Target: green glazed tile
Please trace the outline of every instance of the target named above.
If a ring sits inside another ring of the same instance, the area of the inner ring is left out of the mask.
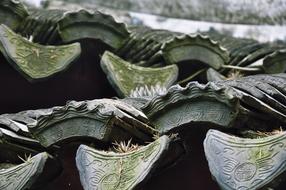
[[[6,57],[8,62],[17,70],[28,80],[32,81],[46,78],[63,71],[68,68],[75,59],[78,58],[81,52],[80,44],[76,43],[68,45],[56,46],[46,46],[38,44],[33,43],[19,35],[15,33],[4,25],[0,25],[0,46],[2,46],[0,49],[5,57]]]
[[[178,69],[176,65],[172,65],[164,67],[156,68],[150,68],[137,66],[125,61],[119,57],[115,55],[110,52],[105,52],[103,56],[101,61],[101,65],[107,76],[110,82],[117,91],[119,95],[123,96],[129,96],[137,89],[141,87],[150,89],[160,87],[158,88],[163,88],[167,89],[175,82],[178,76]]]
[[[28,160],[22,164],[6,169],[1,169],[0,172],[0,189],[3,190],[22,190],[29,189],[37,179],[42,172],[44,168],[46,162],[48,158],[48,154],[44,152],[45,153],[40,153]]]
[[[84,189],[87,190],[95,189],[100,190],[130,190],[136,187],[140,183],[144,181],[148,175],[150,175],[155,167],[159,164],[159,160],[164,154],[168,149],[168,147],[170,140],[167,136],[162,136],[162,137],[146,146],[140,148],[134,151],[126,153],[119,153],[100,151],[94,149],[84,145],[80,146],[77,152],[76,161],[77,167],[79,171],[81,183]]]
[[[286,161],[286,136],[284,131],[278,134],[267,137],[262,137],[254,139],[237,137],[214,130],[209,130],[204,141],[204,149],[211,173],[219,185],[224,190],[235,190],[239,189],[243,190],[250,189],[264,189],[273,188],[285,179]]]

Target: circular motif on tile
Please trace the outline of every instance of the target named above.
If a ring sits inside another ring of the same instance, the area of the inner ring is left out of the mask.
[[[255,164],[251,163],[247,162],[249,163],[243,163],[237,166],[234,172],[234,176],[237,181],[242,182],[251,180],[254,176],[256,174],[257,168]]]
[[[117,185],[118,187],[119,180],[119,176],[117,174],[111,173],[113,174],[109,174],[105,176],[104,176],[101,182],[101,185],[102,189],[116,189]]]

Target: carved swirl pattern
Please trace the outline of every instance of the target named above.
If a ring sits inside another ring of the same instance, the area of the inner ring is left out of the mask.
[[[171,87],[166,94],[159,96],[156,97],[151,100],[142,108],[143,112],[151,118],[159,112],[166,109],[166,107],[170,106],[175,103],[179,102],[188,101],[186,100],[191,101],[191,99],[195,99],[198,100],[199,98],[204,99],[217,101],[222,103],[230,107],[234,111],[233,114],[235,114],[235,110],[238,106],[237,98],[231,97],[226,94],[225,89],[221,88],[217,86],[213,83],[209,83],[205,85],[200,84],[196,82],[190,82],[186,87],[182,88],[183,87],[173,86]]]
[[[183,104],[177,104],[176,108],[174,106],[160,115],[160,117],[157,117],[155,121],[156,125],[161,127],[159,130],[162,132],[166,132],[169,130],[180,126],[186,124],[193,122],[207,122],[222,126],[228,126],[232,119],[232,111],[225,105],[219,102],[208,100],[202,100],[198,101],[187,102]]]
[[[9,56],[17,65],[15,65],[19,70],[32,78],[41,78],[49,76],[64,69],[67,65],[79,55],[80,50],[78,44],[74,44],[65,46],[42,46],[38,44],[35,44],[17,35],[7,28],[2,26],[1,28],[2,32],[1,31],[2,38],[0,38],[1,41],[4,45]]]
[[[31,183],[31,181],[35,179],[42,170],[42,160],[46,158],[43,157],[45,153],[41,153],[34,157],[30,160],[24,163],[8,169],[0,170],[0,190],[20,190],[28,188]]]
[[[80,117],[76,118],[70,118],[59,122],[53,125],[42,132],[37,136],[42,137],[42,144],[46,146],[50,146],[51,145],[65,140],[74,138],[79,137],[88,137],[95,138],[99,140],[105,140],[104,138],[109,135],[108,126],[107,126],[103,123],[93,118],[83,117]]]
[[[77,166],[79,170],[81,182],[85,190],[122,190],[133,189],[137,184],[143,180],[153,166],[154,162],[158,160],[162,153],[164,147],[163,143],[158,140],[134,152],[128,153],[119,154],[113,153],[103,153],[83,145],[81,145],[77,153]]]
[[[204,143],[205,152],[209,165],[210,171],[216,180],[223,189],[232,190],[257,189],[271,185],[268,183],[275,181],[275,178],[286,170],[286,134],[284,133],[264,138],[256,139],[244,139],[224,134],[218,131],[210,130],[208,133]]]
[[[122,123],[118,124],[118,128],[126,124],[124,123],[132,122],[133,126],[139,127],[148,135],[154,132],[152,128],[136,120],[140,117],[141,121],[147,120],[146,116],[141,112],[131,106],[127,107],[127,104],[110,99],[103,99],[101,100],[85,101],[81,102],[71,101],[65,106],[53,108],[49,113],[45,113],[39,116],[36,121],[28,124],[29,129],[40,142],[43,146],[47,147],[53,144],[67,139],[70,140],[73,138],[83,138],[88,137],[102,141],[108,141],[112,136],[112,131],[114,131],[114,122],[122,119]],[[124,109],[127,113],[125,113],[120,109]],[[143,138],[148,137],[141,135]],[[135,117],[130,117],[131,115]]]

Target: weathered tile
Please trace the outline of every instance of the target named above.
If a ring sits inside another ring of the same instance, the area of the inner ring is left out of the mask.
[[[286,136],[285,132],[267,137],[263,137],[255,139],[243,138],[233,136],[214,130],[209,130],[204,141],[204,148],[210,170],[215,179],[221,188],[226,190],[249,189],[259,189],[269,187],[273,187],[273,185],[277,185],[284,179],[282,174],[285,174],[286,166],[286,153],[285,149],[286,145]]]

